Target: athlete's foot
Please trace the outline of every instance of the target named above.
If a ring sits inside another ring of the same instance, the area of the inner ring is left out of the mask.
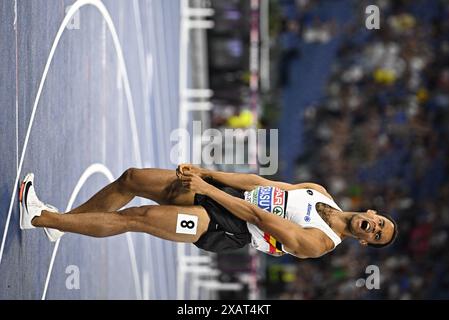
[[[22,230],[35,228],[32,224],[32,220],[36,217],[41,215],[42,208],[44,205],[38,198],[35,192],[34,185],[34,174],[31,173],[26,175],[21,185],[19,194],[20,210],[20,227]]]
[[[34,174],[31,173],[26,175],[21,185],[20,190],[19,196],[20,208],[20,227],[23,230],[36,228],[32,223],[33,219],[41,215],[42,211],[46,210],[50,212],[59,212],[56,208],[50,205],[44,204],[37,196],[34,187]],[[53,242],[59,239],[64,233],[58,230],[49,228],[44,228],[44,231],[48,238]]]
[[[64,235],[64,232],[60,231],[56,229],[44,227],[44,231],[48,238],[51,242],[55,242],[56,241]],[[58,209],[53,206],[46,204],[44,209],[43,210],[60,214],[63,214],[58,211]]]

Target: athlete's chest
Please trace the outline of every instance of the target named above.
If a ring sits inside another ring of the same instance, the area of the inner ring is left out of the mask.
[[[323,220],[320,214],[317,210],[317,205],[322,199],[316,191],[309,189],[296,189],[289,192],[288,202],[286,206],[286,213],[285,218],[290,220],[302,226],[306,226],[315,224],[319,221],[320,223]]]

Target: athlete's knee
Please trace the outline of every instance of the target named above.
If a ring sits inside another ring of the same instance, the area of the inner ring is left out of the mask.
[[[137,207],[133,207],[123,210],[122,213],[127,219],[127,228],[131,231],[140,231],[144,230],[147,225],[151,222],[151,216],[153,216],[157,206],[153,206],[149,206]]]
[[[151,221],[151,220],[160,208],[160,206],[158,205],[148,205],[144,207],[143,206],[141,213],[140,212],[140,217],[145,221]]]
[[[117,180],[121,188],[128,191],[133,190],[136,184],[137,176],[140,169],[134,168],[129,168],[123,172],[121,176]]]

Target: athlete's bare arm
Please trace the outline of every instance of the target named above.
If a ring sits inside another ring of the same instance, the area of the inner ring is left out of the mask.
[[[312,258],[321,256],[333,248],[333,243],[322,231],[315,229],[306,229],[292,222],[267,212],[253,204],[246,201],[230,195],[225,192],[220,190],[209,184],[197,175],[193,174],[186,169],[180,177],[184,186],[195,193],[204,194],[213,199],[239,218],[256,226],[265,232],[269,233],[283,244],[290,253],[300,258]]]
[[[199,176],[204,179],[208,178],[216,181],[233,188],[246,191],[253,190],[254,188],[263,184],[263,178],[259,176],[254,174],[234,173],[223,172],[211,170],[194,166],[190,164],[182,164],[178,166],[177,171],[182,174],[186,171],[189,171]]]
[[[215,171],[194,166],[190,164],[181,164],[177,169],[179,173],[183,173],[185,169],[188,170],[204,179],[209,178],[236,189],[248,191],[255,189],[258,186],[270,186],[279,188],[286,191],[298,189],[311,189],[322,193],[330,198],[332,198],[325,188],[319,184],[308,182],[297,184],[293,184],[277,181],[270,180],[255,174],[234,173]]]

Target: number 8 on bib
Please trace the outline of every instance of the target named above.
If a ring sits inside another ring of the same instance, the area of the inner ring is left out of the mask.
[[[198,217],[194,215],[180,214],[178,214],[177,220],[176,233],[181,234],[187,234],[196,235],[197,231]]]

